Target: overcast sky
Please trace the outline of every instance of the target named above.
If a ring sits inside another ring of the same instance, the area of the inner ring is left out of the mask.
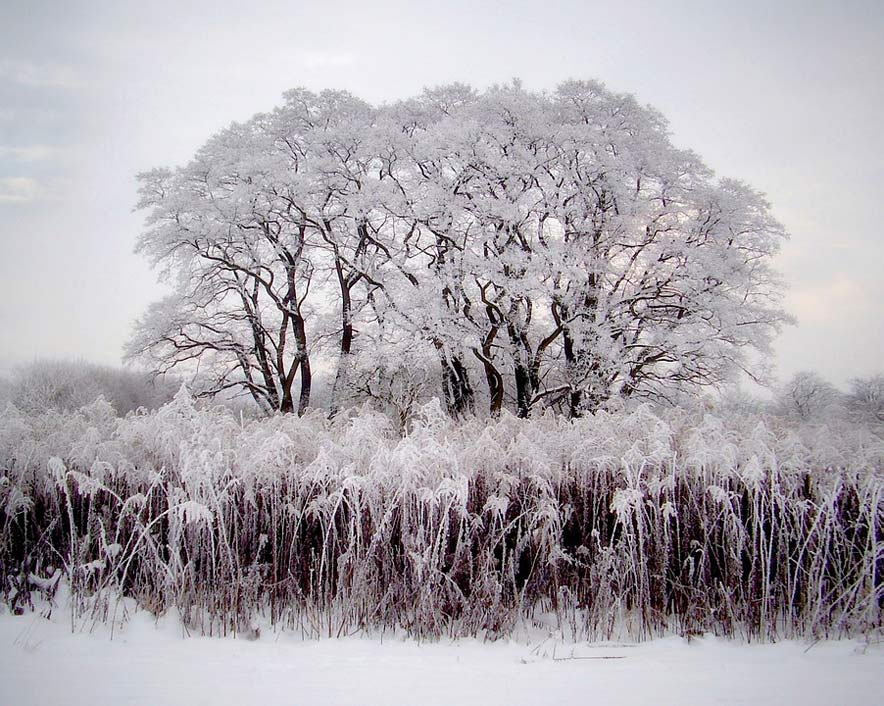
[[[786,306],[800,321],[779,339],[775,363],[781,376],[812,368],[842,387],[851,377],[884,372],[884,242],[880,228],[884,198],[884,80],[884,2],[879,1],[585,1],[311,2],[45,2],[0,2],[0,372],[38,357],[77,357],[116,365],[136,315],[164,292],[145,263],[131,251],[143,217],[134,212],[137,171],[183,163],[216,130],[279,104],[282,91],[297,86],[346,89],[374,103],[408,97],[426,86],[458,80],[479,87],[520,77],[528,89],[550,89],[567,78],[596,78],[657,108],[669,118],[674,144],[696,150],[719,175],[739,178],[765,193],[792,237],[776,264],[790,285]]]

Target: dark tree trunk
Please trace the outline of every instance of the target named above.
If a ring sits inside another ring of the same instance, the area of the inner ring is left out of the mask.
[[[300,417],[305,413],[309,405],[312,385],[312,376],[307,345],[307,341],[304,318],[298,313],[292,317],[292,331],[294,335],[296,344],[296,365],[292,369],[292,374],[297,366],[300,370],[301,381],[297,412]],[[289,383],[289,390],[291,386],[293,375],[290,374]]]
[[[472,350],[481,363],[482,363],[489,392],[489,412],[492,417],[499,417],[502,410],[504,395],[504,383],[502,375],[492,361],[491,356],[491,347],[487,337],[481,352],[476,349]]]
[[[334,416],[338,412],[340,400],[347,383],[354,332],[352,320],[352,305],[351,290],[354,282],[344,275],[341,263],[339,259],[335,262],[340,287],[341,301],[341,320],[342,330],[340,342],[340,352],[338,365],[333,385],[330,409],[330,416]]]
[[[525,418],[529,417],[531,409],[531,402],[533,397],[530,387],[530,376],[527,367],[521,361],[517,361],[514,367],[514,373],[516,386],[517,408],[517,413],[520,418]]]
[[[503,378],[499,371],[490,363],[484,363],[484,367],[489,388],[490,399],[489,404],[489,412],[492,417],[499,417],[502,410],[504,397],[504,385]]]
[[[440,357],[442,365],[443,385],[447,408],[450,415],[457,418],[474,412],[475,408],[474,397],[474,392],[470,383],[468,371],[458,356],[447,355],[440,349]],[[437,344],[437,348],[441,348],[441,344]]]
[[[568,399],[568,416],[572,418],[580,417],[583,400],[583,394],[581,389],[575,383],[573,379],[576,370],[577,362],[575,351],[574,341],[569,329],[565,326],[563,329],[563,348],[568,375],[572,378],[569,382],[570,388]]]
[[[312,383],[312,374],[309,360],[305,352],[300,368],[301,372],[301,385],[298,408],[298,416],[303,416],[309,406]]]
[[[294,411],[294,406],[293,399],[289,388],[284,394],[281,399],[279,406],[279,411],[284,414],[293,413]]]
[[[527,418],[530,414],[534,398],[540,385],[539,370],[539,356],[531,356],[531,348],[526,333],[509,324],[507,328],[509,337],[513,347],[514,355],[514,374],[516,386],[517,408],[517,415],[522,418]]]

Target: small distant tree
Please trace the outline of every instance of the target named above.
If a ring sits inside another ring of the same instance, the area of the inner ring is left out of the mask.
[[[414,414],[420,406],[428,402],[438,390],[438,363],[434,361],[428,349],[406,361],[384,355],[384,346],[379,346],[376,352],[365,352],[354,360],[354,370],[349,386],[354,401],[366,400],[398,421],[401,432],[405,431]]]
[[[101,395],[121,416],[140,407],[154,409],[169,401],[180,384],[178,380],[158,378],[146,372],[117,368],[79,361],[63,360],[37,360],[27,365],[17,368],[8,384],[7,398],[9,402],[22,411],[29,413],[41,413],[49,410],[60,411],[71,411],[92,403]]]
[[[738,386],[732,386],[723,390],[718,400],[713,404],[714,408],[723,412],[744,415],[753,415],[760,414],[767,406],[767,402]]]
[[[810,371],[804,371],[797,373],[777,390],[775,401],[775,408],[779,413],[805,421],[820,417],[824,414],[837,411],[840,400],[840,394],[836,388],[817,373]]]
[[[855,378],[850,381],[850,390],[846,399],[848,409],[852,415],[862,420],[871,420],[884,423],[884,375],[879,374],[863,378]]]
[[[0,376],[0,409],[4,408],[12,401],[12,382],[8,377]]]

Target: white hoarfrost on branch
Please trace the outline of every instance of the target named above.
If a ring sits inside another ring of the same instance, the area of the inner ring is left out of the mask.
[[[314,369],[333,371],[329,409],[381,397],[403,417],[436,392],[453,415],[510,408],[523,417],[546,407],[574,416],[595,410],[615,396],[666,397],[676,391],[723,383],[749,366],[749,350],[765,351],[788,317],[780,307],[780,282],[769,264],[786,235],[761,196],[740,182],[717,178],[695,155],[670,145],[665,120],[656,112],[595,82],[570,81],[550,93],[529,93],[517,83],[477,92],[460,84],[428,90],[413,99],[376,109],[345,92],[290,90],[280,108],[219,132],[184,167],[141,174],[141,205],[150,216],[137,248],[173,282],[174,294],[152,306],[141,320],[128,352],[148,359],[159,371],[198,363],[203,395],[233,389],[248,393],[263,410],[304,413],[311,402]]]

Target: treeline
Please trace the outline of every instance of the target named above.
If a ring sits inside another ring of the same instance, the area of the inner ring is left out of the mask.
[[[6,378],[0,377],[0,409],[10,404],[25,414],[40,414],[51,411],[71,412],[90,404],[100,397],[109,403],[119,417],[139,409],[154,410],[169,402],[184,382],[195,396],[211,384],[197,375],[184,379],[172,374],[158,376],[141,370],[102,365],[77,360],[40,359],[18,367]],[[754,396],[736,388],[726,388],[722,394],[710,395],[698,400],[690,396],[680,396],[661,404],[665,407],[677,402],[689,408],[701,404],[724,413],[766,414],[800,422],[819,422],[829,420],[849,420],[860,424],[884,422],[884,374],[851,378],[847,392],[840,390],[814,371],[802,371],[771,388],[769,397]],[[415,414],[439,392],[437,381],[430,371],[418,369],[384,374],[377,369],[349,382],[349,394],[340,398],[351,409],[364,406],[388,415],[403,433],[407,431]],[[262,413],[249,396],[233,391],[224,396],[216,396],[213,401],[250,418]],[[335,378],[333,373],[319,373],[316,378],[313,398],[317,409],[328,411]],[[606,408],[611,411],[631,406],[623,397],[607,400]]]
[[[173,376],[158,377],[141,370],[129,369],[71,359],[37,359],[30,363],[18,366],[6,377],[0,377],[0,408],[10,404],[20,411],[29,414],[40,414],[51,411],[62,412],[73,412],[101,397],[109,403],[117,415],[123,416],[140,408],[155,409],[169,402],[181,385],[181,380]]]
[[[313,636],[400,629],[419,637],[479,635],[498,638],[532,626],[579,639],[703,633],[754,638],[840,636],[880,631],[884,598],[884,439],[881,426],[833,418],[824,424],[750,413],[719,414],[644,406],[570,421],[550,413],[525,421],[504,412],[497,420],[453,421],[438,402],[421,407],[404,438],[392,419],[376,412],[286,415],[246,422],[222,407],[199,408],[184,390],[162,409],[119,417],[104,400],[76,411],[26,415],[10,407],[0,417],[0,598],[16,612],[25,611],[69,588],[72,616],[75,622],[124,620],[133,603],[159,614],[174,607],[190,629],[210,634],[253,633],[258,620]]]
[[[879,374],[866,377],[859,377],[851,379],[848,392],[842,392],[818,374],[811,371],[804,371],[794,375],[775,389],[775,395],[768,408],[771,412],[804,421],[818,420],[834,417],[844,416],[859,422],[880,423],[884,422],[884,375]]]

